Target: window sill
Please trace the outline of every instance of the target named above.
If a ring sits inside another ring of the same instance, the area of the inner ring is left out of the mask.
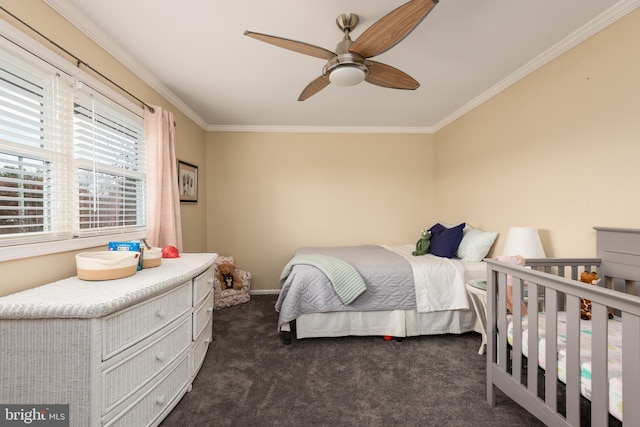
[[[68,240],[42,243],[0,247],[0,262],[47,255],[108,245],[108,242],[116,240],[121,241],[125,241],[145,238],[145,232],[140,231],[113,235],[108,235],[92,237],[86,237]]]

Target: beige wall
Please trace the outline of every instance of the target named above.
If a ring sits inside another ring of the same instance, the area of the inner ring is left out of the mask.
[[[433,148],[432,135],[245,133],[210,132],[207,139],[208,197],[208,251],[235,256],[237,267],[253,272],[252,290],[277,290],[280,273],[295,249],[302,246],[319,246],[373,244],[398,244],[417,241],[419,230],[434,221]]]
[[[640,38],[640,10],[636,10],[435,134],[436,209],[438,217],[454,222],[463,221],[505,234],[509,225],[539,226],[548,256],[595,256],[595,226],[640,227],[640,175],[638,171],[640,152],[640,59],[637,43]],[[504,239],[499,239],[495,248],[498,254]]]
[[[0,0],[1,5],[27,23],[68,50],[147,103],[157,105],[174,112],[176,124],[177,158],[199,166],[200,186],[199,202],[195,204],[183,204],[181,211],[183,223],[184,250],[191,252],[206,252],[206,166],[202,160],[205,156],[205,131],[163,98],[40,0]],[[31,258],[15,261],[0,262],[0,296],[63,278],[75,275],[75,251],[60,254]],[[0,18],[14,25],[36,40],[55,51],[50,44],[2,12]],[[71,63],[76,63],[70,58]]]

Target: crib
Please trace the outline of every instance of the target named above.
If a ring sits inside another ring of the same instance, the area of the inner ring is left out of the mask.
[[[605,426],[611,424],[640,425],[640,285],[640,229],[594,227],[597,234],[597,257],[577,259],[543,259],[527,260],[526,268],[487,259],[487,401],[495,407],[497,388],[549,426],[577,426],[584,425]],[[597,287],[577,281],[581,271],[595,271],[602,279]],[[592,301],[592,320],[580,320],[581,297]],[[507,279],[512,283],[513,301],[524,301],[523,305],[513,303],[513,314],[507,311]],[[614,359],[621,359],[616,365]]]

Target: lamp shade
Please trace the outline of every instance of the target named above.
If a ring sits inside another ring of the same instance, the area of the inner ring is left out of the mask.
[[[360,83],[365,80],[366,75],[365,71],[359,67],[355,66],[348,65],[345,65],[334,68],[331,72],[329,76],[330,83],[340,86],[352,86],[356,85]]]
[[[533,227],[510,227],[508,231],[503,251],[503,255],[509,256],[520,255],[526,259],[537,258],[545,258],[545,254],[539,235],[537,228]]]

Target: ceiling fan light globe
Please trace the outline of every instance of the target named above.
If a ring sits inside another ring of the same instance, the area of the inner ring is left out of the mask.
[[[329,79],[331,83],[339,86],[352,86],[356,85],[360,83],[365,80],[366,75],[365,71],[359,67],[355,66],[347,65],[339,66],[332,70],[329,75]]]

